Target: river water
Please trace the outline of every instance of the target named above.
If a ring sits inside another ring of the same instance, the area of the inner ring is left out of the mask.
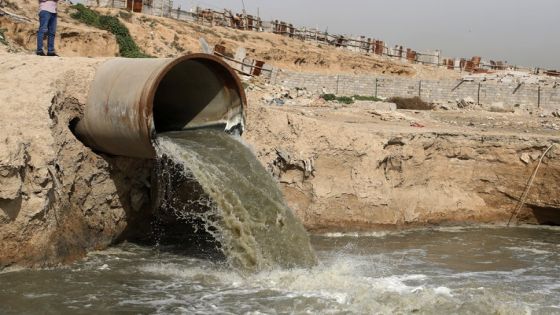
[[[170,247],[148,247],[127,243],[104,251],[91,253],[87,258],[68,267],[59,269],[6,271],[0,275],[0,314],[56,314],[71,313],[80,314],[139,313],[178,314],[404,314],[560,314],[560,229],[540,227],[499,228],[495,227],[466,228],[441,228],[365,234],[340,234],[312,235],[311,240],[319,261],[315,267],[297,269],[275,269],[252,274],[243,274],[233,270],[224,260]]]

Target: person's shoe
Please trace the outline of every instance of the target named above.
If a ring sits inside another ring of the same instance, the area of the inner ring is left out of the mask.
[[[58,55],[54,52],[49,52],[48,51],[47,56],[58,57],[60,56]]]
[[[36,55],[41,56],[45,56],[45,53],[42,51],[38,51],[37,50]]]

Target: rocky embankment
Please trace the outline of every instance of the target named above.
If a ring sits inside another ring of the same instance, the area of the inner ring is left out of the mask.
[[[0,57],[0,100],[2,133],[0,139],[0,268],[14,264],[39,267],[54,265],[81,257],[89,250],[104,248],[126,234],[135,218],[142,217],[133,213],[149,212],[149,191],[150,162],[102,155],[93,152],[74,137],[70,127],[82,113],[90,83],[101,59],[75,58],[53,58],[7,54]]]
[[[484,123],[484,128],[477,128],[488,113],[476,118],[453,112],[454,116],[433,112],[394,111],[384,112],[376,110],[376,104],[357,104],[346,106],[316,102],[316,95],[305,102],[306,106],[291,105],[273,106],[262,103],[260,94],[253,91],[250,96],[245,137],[261,160],[279,180],[287,200],[309,230],[357,230],[429,224],[501,223],[507,221],[543,151],[552,144],[560,141],[557,131],[541,130],[538,123],[525,131],[523,123],[534,118],[509,114],[494,114],[488,121],[514,121],[506,129]],[[72,133],[72,127],[82,114],[89,86],[97,67],[104,59],[78,58],[50,58],[25,55],[3,54],[0,59],[0,125],[0,268],[12,265],[51,266],[81,257],[88,251],[104,248],[131,235],[145,233],[143,222],[151,214],[150,187],[152,162],[105,155],[86,148]],[[560,165],[557,146],[544,158],[524,206],[515,219],[521,222],[559,224],[560,195],[556,185],[560,176]]]
[[[375,228],[433,224],[506,223],[517,205],[542,154],[549,146],[560,142],[559,132],[540,127],[533,116],[484,112],[445,113],[412,111],[377,111],[375,103],[344,106],[319,102],[304,106],[290,106],[258,105],[259,93],[253,93],[253,102],[249,112],[247,139],[254,147],[259,158],[279,180],[289,203],[309,230],[359,230]],[[560,224],[560,193],[556,190],[560,177],[559,148],[557,144],[546,155],[532,184],[524,206],[514,218],[514,222],[541,224]]]

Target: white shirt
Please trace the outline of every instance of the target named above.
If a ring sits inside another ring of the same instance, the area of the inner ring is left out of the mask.
[[[57,13],[57,4],[58,0],[46,0],[48,1],[40,2],[39,9],[39,11],[47,11],[51,13]]]

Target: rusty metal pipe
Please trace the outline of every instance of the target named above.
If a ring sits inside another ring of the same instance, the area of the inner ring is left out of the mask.
[[[230,66],[217,57],[206,54],[192,54],[173,59],[137,59],[117,58],[109,60],[100,66],[91,85],[83,119],[76,126],[75,133],[82,142],[94,149],[110,154],[141,158],[151,158],[155,156],[153,141],[157,133],[204,127],[219,127],[227,131],[236,128],[243,129],[246,98],[241,82]]]

